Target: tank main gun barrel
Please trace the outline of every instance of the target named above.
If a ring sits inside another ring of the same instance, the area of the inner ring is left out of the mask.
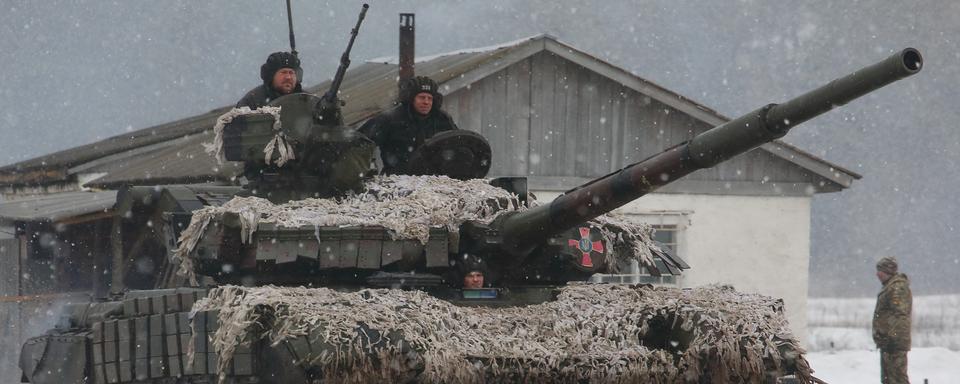
[[[545,239],[624,205],[681,177],[700,169],[711,167],[733,157],[784,136],[790,129],[799,124],[900,79],[918,73],[922,66],[922,56],[917,49],[907,48],[886,59],[861,69],[781,104],[770,104],[695,136],[692,140],[680,144],[644,160],[570,190],[548,204],[505,217],[498,221],[503,238],[502,249],[514,257],[526,257]]]

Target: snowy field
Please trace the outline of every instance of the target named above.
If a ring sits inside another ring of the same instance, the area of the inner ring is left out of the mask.
[[[818,299],[810,298],[808,309],[809,334],[808,338],[809,352],[807,356],[815,372],[815,376],[830,384],[843,383],[880,383],[879,353],[873,343],[870,330],[875,298],[851,299]],[[915,296],[913,306],[913,320],[912,349],[908,356],[908,372],[912,384],[960,383],[960,295]]]
[[[810,351],[869,349],[874,347],[870,330],[875,302],[875,298],[840,299],[810,298],[808,305],[808,324],[810,331],[808,342]],[[960,295],[915,296],[913,303],[913,324],[912,343],[913,347],[943,347],[960,352]]]
[[[848,350],[844,351],[816,352],[807,354],[808,360],[815,371],[814,376],[830,384],[880,384],[879,352],[875,350]],[[918,348],[914,347],[908,355],[908,373],[913,384],[931,384],[951,384],[960,383],[960,352],[949,350],[945,348]]]

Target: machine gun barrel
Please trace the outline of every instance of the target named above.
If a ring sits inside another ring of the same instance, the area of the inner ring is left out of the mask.
[[[347,46],[341,57],[339,66],[335,75],[327,92],[323,95],[323,99],[333,102],[337,99],[337,95],[347,69],[350,64],[349,56],[358,33],[360,26],[364,19],[369,6],[368,4],[363,4],[356,25],[351,31],[351,36]]]
[[[917,49],[907,48],[890,57],[845,76],[784,103],[768,105],[698,135],[691,140],[680,144],[644,160],[565,192],[551,203],[505,217],[498,221],[499,229],[503,236],[502,249],[510,256],[523,258],[530,254],[543,240],[624,205],[658,188],[697,170],[710,167],[783,136],[794,126],[893,82],[920,72],[922,65],[922,56]]]

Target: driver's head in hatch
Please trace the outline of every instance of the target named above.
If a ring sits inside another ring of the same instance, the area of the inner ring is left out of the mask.
[[[485,277],[487,270],[485,262],[479,257],[472,255],[464,255],[457,263],[457,270],[462,278],[462,287],[466,289],[476,289],[484,287],[485,281]]]
[[[477,270],[469,271],[463,278],[463,288],[468,289],[475,289],[482,288],[484,283],[484,276],[482,272]]]

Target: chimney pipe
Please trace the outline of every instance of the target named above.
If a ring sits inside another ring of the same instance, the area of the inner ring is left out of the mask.
[[[401,82],[414,76],[415,26],[415,15],[412,13],[400,13],[399,44],[399,81]]]

